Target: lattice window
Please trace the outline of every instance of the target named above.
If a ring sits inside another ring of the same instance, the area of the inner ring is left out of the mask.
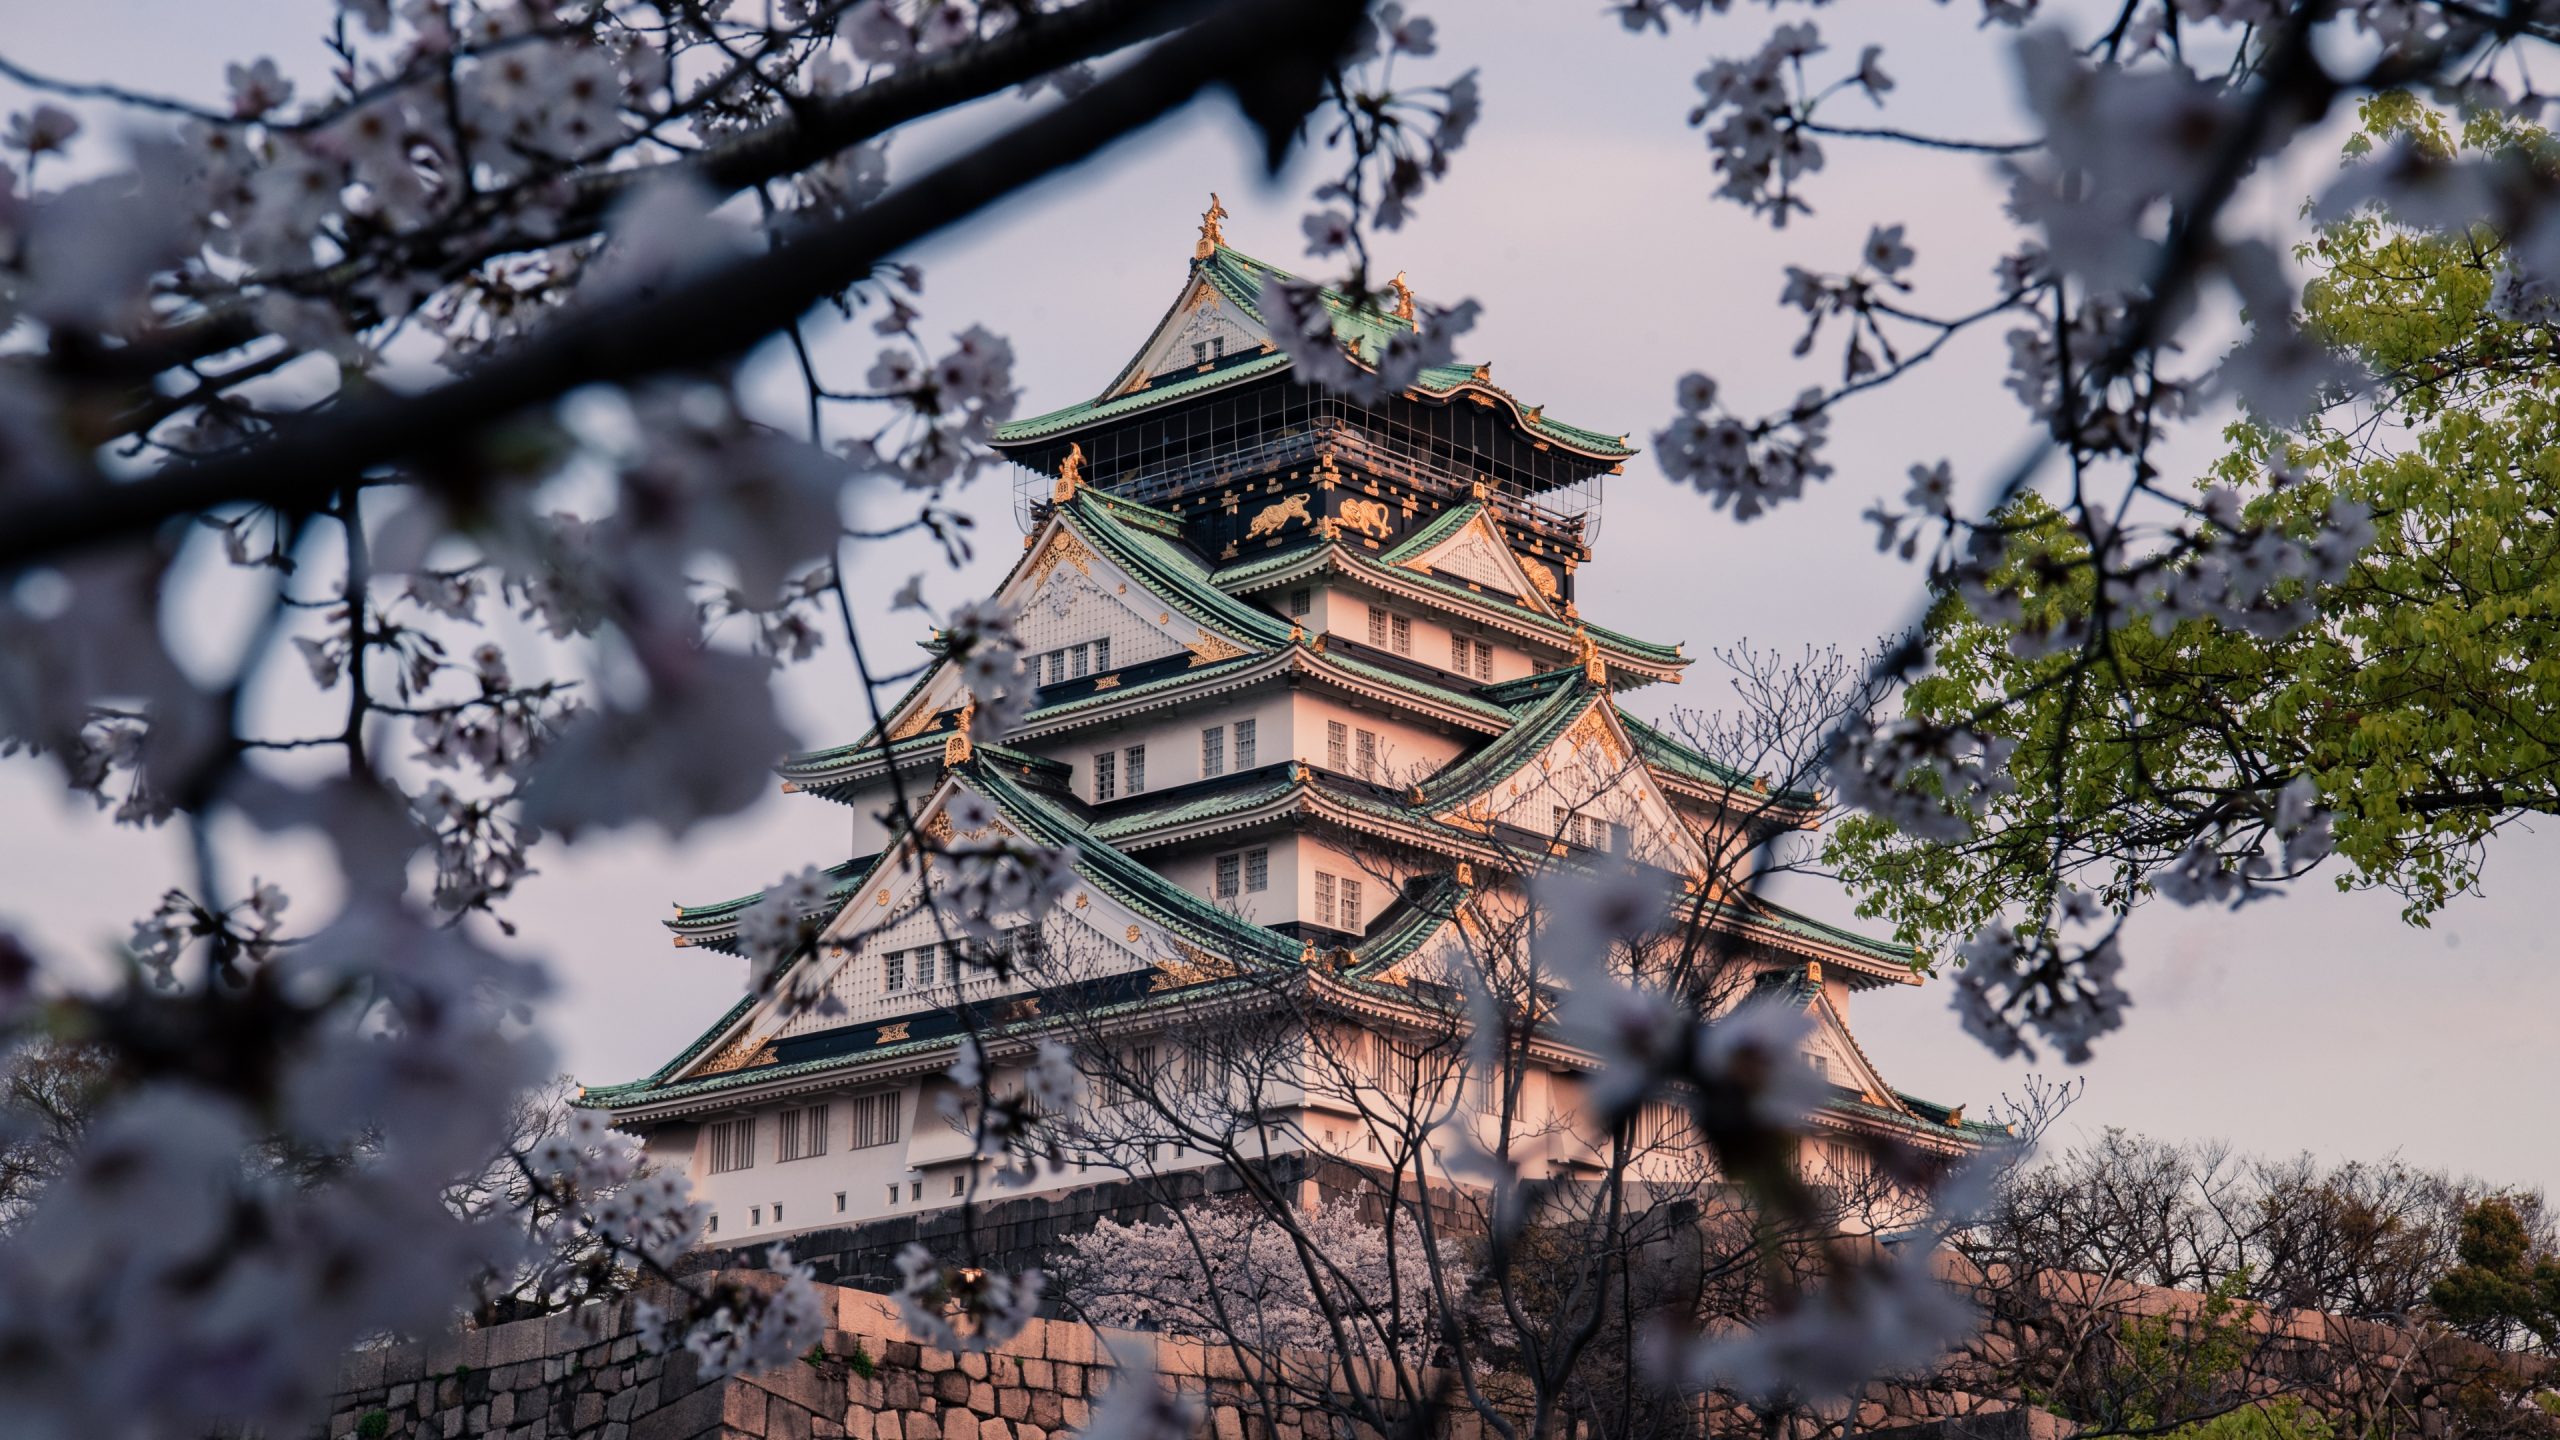
[[[1233,757],[1235,769],[1242,770],[1251,768],[1256,764],[1257,722],[1251,718],[1233,722]]]
[[[1106,751],[1095,754],[1092,759],[1094,792],[1096,802],[1112,800],[1117,794],[1116,774],[1118,758],[1116,752]]]
[[[1399,614],[1390,616],[1391,632],[1390,648],[1397,654],[1410,654],[1412,649],[1412,623],[1409,617]]]
[[[829,1123],[829,1105],[821,1104],[782,1111],[778,1117],[778,1161],[785,1162],[822,1156],[827,1152]]]
[[[1144,746],[1134,746],[1126,748],[1123,768],[1126,793],[1132,795],[1142,793],[1146,787],[1146,750]]]
[[[851,1149],[875,1148],[895,1143],[901,1139],[903,1113],[901,1092],[891,1090],[855,1097],[851,1103]],[[891,1185],[893,1202],[896,1187]]]
[[[1376,648],[1383,649],[1388,647],[1389,625],[1389,614],[1384,608],[1370,605],[1367,614],[1369,644]]]
[[[1225,854],[1215,858],[1215,897],[1221,899],[1231,899],[1240,895],[1242,858],[1239,854]]]
[[[1349,726],[1343,721],[1327,721],[1327,762],[1329,767],[1338,772],[1348,771]]]
[[[717,1174],[752,1168],[754,1161],[754,1118],[747,1118],[715,1122],[708,1126],[708,1145],[709,1173]]]
[[[1337,878],[1320,870],[1314,874],[1314,891],[1316,923],[1329,927],[1335,925]]]
[[[1264,892],[1269,888],[1269,853],[1267,848],[1257,848],[1244,853],[1244,888],[1249,892]]]
[[[1357,747],[1357,773],[1364,779],[1375,779],[1379,754],[1379,741],[1376,733],[1365,729],[1356,731]]]
[[[1222,775],[1225,770],[1225,754],[1226,728],[1222,726],[1209,726],[1201,731],[1201,772],[1204,778]]]

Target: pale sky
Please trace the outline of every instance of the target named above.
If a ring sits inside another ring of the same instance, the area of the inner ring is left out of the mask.
[[[1668,416],[1672,380],[1693,367],[1716,375],[1749,406],[1781,401],[1839,363],[1830,346],[1789,361],[1794,328],[1774,304],[1786,262],[1845,269],[1874,219],[1907,222],[1921,304],[1967,307],[1987,294],[1994,184],[1984,162],[1835,143],[1811,190],[1818,214],[1778,235],[1710,195],[1706,147],[1683,123],[1707,56],[1752,48],[1773,21],[1758,9],[1661,37],[1628,37],[1592,6],[1516,0],[1432,4],[1445,52],[1481,66],[1487,114],[1475,137],[1407,230],[1379,238],[1379,258],[1433,300],[1479,299],[1486,315],[1463,349],[1517,393],[1571,423],[1646,439]],[[2427,930],[2404,927],[2388,894],[2337,895],[2322,884],[2240,914],[2153,907],[2128,932],[2131,1023],[2101,1044],[2066,1135],[2117,1124],[2168,1138],[2226,1138],[2245,1150],[2410,1162],[2560,1189],[2560,1049],[2550,1039],[2560,988],[2541,902],[2560,844],[2522,829],[2495,847],[2479,895],[2461,898]],[[1998,387],[2003,347],[1988,333],[1839,417],[1831,456],[1840,472],[1808,502],[1744,527],[1667,482],[1647,455],[1611,481],[1580,605],[1594,621],[1704,654],[1731,644],[1858,647],[1905,622],[1919,575],[1875,551],[1858,512],[1877,496],[1898,502],[1909,463],[1946,457],[1974,485],[2025,441],[2022,415]],[[1306,265],[1297,222],[1312,169],[1265,187],[1250,137],[1216,101],[1193,109],[923,248],[928,326],[944,334],[981,321],[1014,341],[1026,415],[1090,397],[1137,345],[1181,283],[1207,191],[1225,197],[1229,243],[1285,267]],[[668,1058],[735,998],[739,962],[672,949],[660,922],[670,907],[749,892],[789,868],[844,859],[848,814],[822,801],[776,794],[743,816],[698,830],[680,847],[629,835],[545,847],[512,915],[562,983],[546,1018],[568,1068],[588,1082],[630,1079]],[[215,99],[221,60],[273,53],[290,73],[315,73],[321,0],[108,0],[80,7],[0,0],[0,54],[54,72]],[[0,917],[59,953],[95,954],[184,873],[177,833],[132,836],[64,802],[49,772],[0,761]],[[1807,12],[1844,49],[1875,39],[1901,87],[1887,121],[1993,139],[2023,133],[2000,36],[1974,32],[1963,9],[1870,2]],[[1854,1027],[1892,1083],[1982,1113],[2030,1067],[1994,1061],[1961,1033],[1935,985],[1862,998]],[[840,646],[831,645],[788,682],[789,713],[810,746],[857,739],[863,710]],[[984,592],[1018,552],[1008,477],[990,477],[962,497],[983,528],[979,563],[928,580],[939,603]],[[877,603],[929,556],[904,550],[867,555],[868,643],[901,654],[922,629]],[[1004,97],[893,154],[893,175],[914,175],[942,144],[1024,113]],[[2253,223],[2287,224],[2326,154],[2254,189],[2243,211]],[[1723,683],[1701,662],[1688,683],[1627,696],[1642,715],[1723,705]],[[869,335],[826,338],[821,361],[846,378],[869,364]],[[2200,424],[2171,450],[2172,472],[2211,456],[2214,425]],[[1777,898],[1842,919],[1847,899],[1802,886]],[[258,857],[265,874],[301,874],[308,849]]]

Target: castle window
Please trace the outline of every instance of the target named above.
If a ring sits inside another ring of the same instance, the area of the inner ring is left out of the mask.
[[[1327,721],[1327,762],[1329,767],[1338,772],[1348,771],[1348,760],[1349,727],[1342,721]]]
[[[921,1201],[923,1186],[923,1181],[919,1178],[910,1182],[909,1197],[911,1201]]]
[[[1092,759],[1094,798],[1097,802],[1113,799],[1116,793],[1116,778],[1117,756],[1115,752],[1106,751],[1095,754]]]
[[[784,1223],[784,1207],[779,1201],[773,1205],[773,1217],[776,1224]]]
[[[1070,646],[1069,653],[1071,664],[1071,678],[1081,678],[1088,675],[1091,652],[1086,645]]]
[[[1244,853],[1244,877],[1245,889],[1249,892],[1266,892],[1269,885],[1269,853],[1267,848],[1255,848]]]
[[[1131,746],[1125,752],[1124,775],[1127,795],[1137,795],[1146,789],[1145,776],[1146,751],[1144,746]]]
[[[847,1192],[835,1192],[834,1199],[836,1213],[844,1213],[847,1209]]]
[[[1251,718],[1233,722],[1233,758],[1235,768],[1239,770],[1250,769],[1256,762],[1256,738],[1257,722]]]
[[[1467,637],[1452,635],[1452,669],[1463,676],[1471,671],[1472,642]]]
[[[901,1187],[897,1182],[891,1182],[886,1187],[888,1205],[893,1206],[899,1204]]]
[[[1221,899],[1233,899],[1241,893],[1241,856],[1237,854],[1225,854],[1215,858],[1215,897]]]
[[[1384,649],[1388,646],[1389,618],[1388,612],[1381,607],[1370,606],[1367,613],[1369,642],[1374,648]]]
[[[1110,653],[1110,640],[1106,637],[1092,641],[1093,657],[1092,667],[1095,674],[1103,673],[1111,668]]]
[[[1481,680],[1490,681],[1493,677],[1493,648],[1489,642],[1479,640],[1473,644],[1476,677]]]
[[[903,952],[891,952],[883,956],[883,993],[899,993],[907,987],[907,954]]]
[[[1346,878],[1340,881],[1340,928],[1353,931],[1362,930],[1362,887],[1359,881]]]
[[[716,1212],[707,1216],[706,1234],[714,1235],[718,1233],[719,1218]]]
[[[750,1222],[751,1228],[762,1224],[762,1206],[753,1206],[750,1212]]]
[[[1225,771],[1225,743],[1226,731],[1224,726],[1209,726],[1201,731],[1201,754],[1202,774],[1204,778],[1218,776]]]
[[[733,1120],[715,1122],[708,1127],[709,1172],[715,1174],[750,1168],[754,1165],[754,1119],[750,1117]]]
[[[851,1149],[875,1148],[895,1143],[901,1139],[902,1116],[899,1091],[891,1090],[855,1097],[852,1102]]]
[[[1302,588],[1291,591],[1288,598],[1288,613],[1294,618],[1302,618],[1311,614],[1312,602],[1312,589]]]
[[[1336,910],[1336,877],[1320,871],[1314,874],[1314,890],[1316,923],[1329,927],[1334,926]]]
[[[1409,617],[1399,614],[1390,616],[1391,628],[1391,648],[1395,653],[1410,654],[1412,649],[1412,623]]]
[[[778,1160],[784,1162],[822,1156],[826,1153],[829,1121],[829,1106],[822,1104],[782,1111],[778,1117]]]
[[[966,1177],[960,1174],[956,1174],[951,1177],[950,1184],[950,1196],[959,1197],[965,1195]]]
[[[1375,779],[1378,760],[1378,737],[1375,732],[1362,729],[1357,732],[1357,770],[1362,779]]]

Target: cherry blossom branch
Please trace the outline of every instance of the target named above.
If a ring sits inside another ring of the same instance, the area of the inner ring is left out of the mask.
[[[352,400],[229,459],[174,468],[131,483],[94,483],[70,495],[27,502],[0,513],[0,569],[149,530],[165,520],[229,503],[258,503],[296,510],[319,506],[333,490],[401,458],[450,457],[486,425],[586,384],[625,381],[736,356],[865,275],[881,260],[1179,107],[1210,85],[1232,85],[1251,114],[1268,123],[1294,123],[1277,113],[1298,98],[1272,93],[1294,74],[1312,86],[1360,11],[1357,5],[1327,0],[1316,11],[1281,0],[1243,0],[1173,37],[1059,112],[1016,125],[850,217],[806,223],[768,255],[722,263],[669,286],[653,301],[596,306],[567,315],[476,372],[416,395]]]

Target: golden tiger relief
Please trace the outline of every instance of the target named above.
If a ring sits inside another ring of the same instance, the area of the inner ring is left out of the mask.
[[[1375,500],[1349,499],[1342,502],[1338,508],[1338,519],[1344,528],[1383,538],[1391,533],[1392,512],[1386,504]]]
[[[1309,494],[1304,491],[1287,496],[1257,513],[1251,522],[1247,538],[1256,539],[1278,532],[1292,520],[1307,522],[1311,519],[1308,507]]]

